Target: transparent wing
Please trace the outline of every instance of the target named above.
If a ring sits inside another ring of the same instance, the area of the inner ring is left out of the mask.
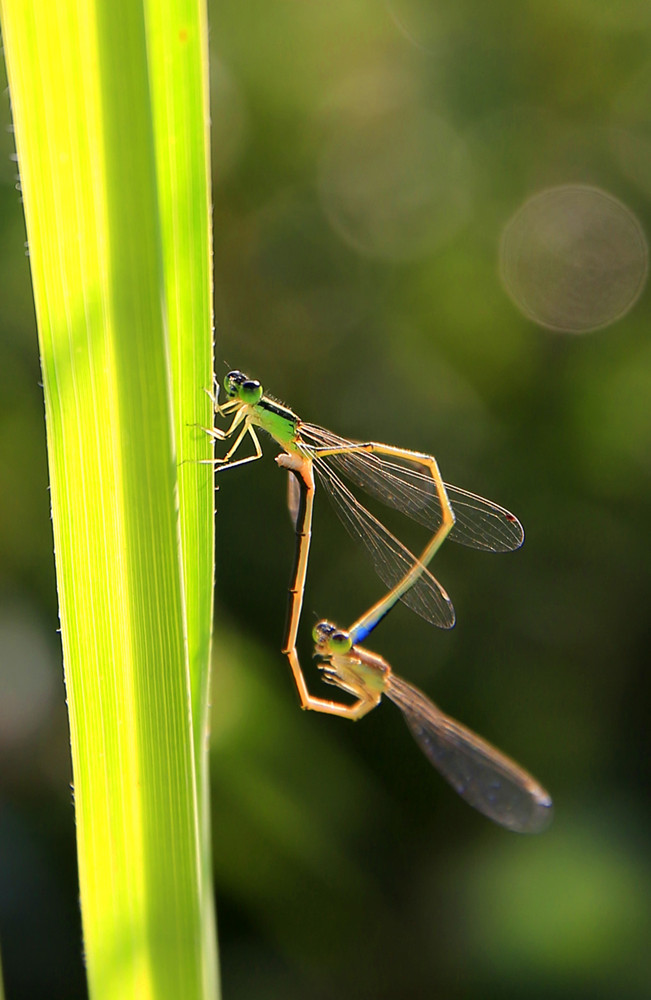
[[[405,514],[433,532],[441,522],[441,509],[433,479],[418,463],[412,461],[406,456],[404,462],[382,456],[378,454],[349,451],[325,459],[354,484],[385,504]],[[524,531],[518,519],[498,504],[462,489],[446,484],[446,490],[457,520],[448,538],[470,547],[492,552],[503,552],[517,549],[524,541]],[[315,425],[300,423],[300,436],[309,447],[322,448],[351,447],[354,443]]]
[[[296,530],[300,506],[301,492],[300,485],[295,475],[290,471],[288,474],[288,483],[287,502],[288,510],[292,524]]]
[[[325,461],[316,456],[313,463],[317,473],[327,492],[340,519],[352,537],[361,540],[369,553],[377,574],[389,589],[393,588],[417,562],[416,557],[386,528],[367,510],[362,506]],[[441,628],[451,628],[455,621],[454,608],[445,590],[428,570],[424,569],[414,584],[401,598],[403,602],[427,621]]]
[[[462,798],[492,820],[513,831],[525,833],[541,832],[550,822],[553,814],[551,797],[524,769],[474,733],[440,711],[423,693],[392,673],[389,678],[386,693],[401,710],[414,737],[429,760]]]

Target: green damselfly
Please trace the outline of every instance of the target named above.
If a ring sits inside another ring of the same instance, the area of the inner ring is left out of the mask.
[[[230,371],[224,379],[225,403],[214,400],[217,415],[233,417],[228,428],[208,431],[218,440],[235,439],[224,457],[216,460],[219,472],[259,459],[263,452],[255,429],[266,431],[283,450],[275,461],[290,472],[290,483],[299,483],[291,501],[298,542],[283,647],[288,657],[303,707],[327,712],[331,703],[310,695],[297,657],[296,646],[309,554],[316,472],[346,529],[366,546],[378,575],[390,590],[349,627],[354,643],[362,642],[399,599],[437,627],[451,628],[456,616],[448,594],[426,567],[447,537],[471,547],[492,552],[515,550],[522,544],[524,532],[517,518],[502,507],[475,494],[444,484],[434,456],[372,441],[356,442],[339,436],[319,426],[302,421],[293,411],[264,392],[261,384],[239,371]],[[342,478],[427,528],[434,533],[417,558],[354,496]],[[254,452],[241,458],[234,458],[247,436],[251,440]]]

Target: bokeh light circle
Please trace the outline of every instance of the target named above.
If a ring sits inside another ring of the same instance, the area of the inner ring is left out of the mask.
[[[362,118],[355,116],[334,130],[322,153],[319,175],[319,187],[322,206],[331,224],[343,239],[363,254],[394,260],[408,260],[438,250],[457,234],[468,218],[472,173],[465,143],[447,123],[437,116],[419,110],[395,112]]]
[[[648,244],[638,219],[620,200],[598,188],[581,185],[566,185],[545,190],[526,200],[504,227],[500,250],[500,270],[506,290],[518,308],[529,318],[541,325],[561,332],[580,333],[602,328],[618,320],[630,310],[643,291],[648,271]]]

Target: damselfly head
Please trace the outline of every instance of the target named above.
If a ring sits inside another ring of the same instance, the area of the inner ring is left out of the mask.
[[[263,396],[263,388],[259,381],[251,379],[246,375],[240,371],[235,370],[228,373],[224,379],[224,389],[228,399],[239,398],[244,404],[251,405],[257,404]]]
[[[316,645],[317,654],[344,655],[348,653],[352,647],[352,642],[349,634],[326,621],[321,621],[314,627],[312,635]]]
[[[224,378],[223,385],[226,393],[231,399],[237,394],[238,388],[243,382],[247,380],[247,376],[243,373],[237,370],[232,370]]]

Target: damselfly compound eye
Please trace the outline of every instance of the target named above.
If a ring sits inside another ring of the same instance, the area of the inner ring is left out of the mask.
[[[329,639],[329,644],[330,648],[333,653],[342,654],[349,652],[352,646],[352,642],[348,633],[341,631],[337,631],[332,633]]]
[[[262,397],[263,393],[263,389],[260,383],[256,380],[246,380],[239,388],[239,395],[241,400],[245,403],[250,405],[254,405],[258,403]]]

